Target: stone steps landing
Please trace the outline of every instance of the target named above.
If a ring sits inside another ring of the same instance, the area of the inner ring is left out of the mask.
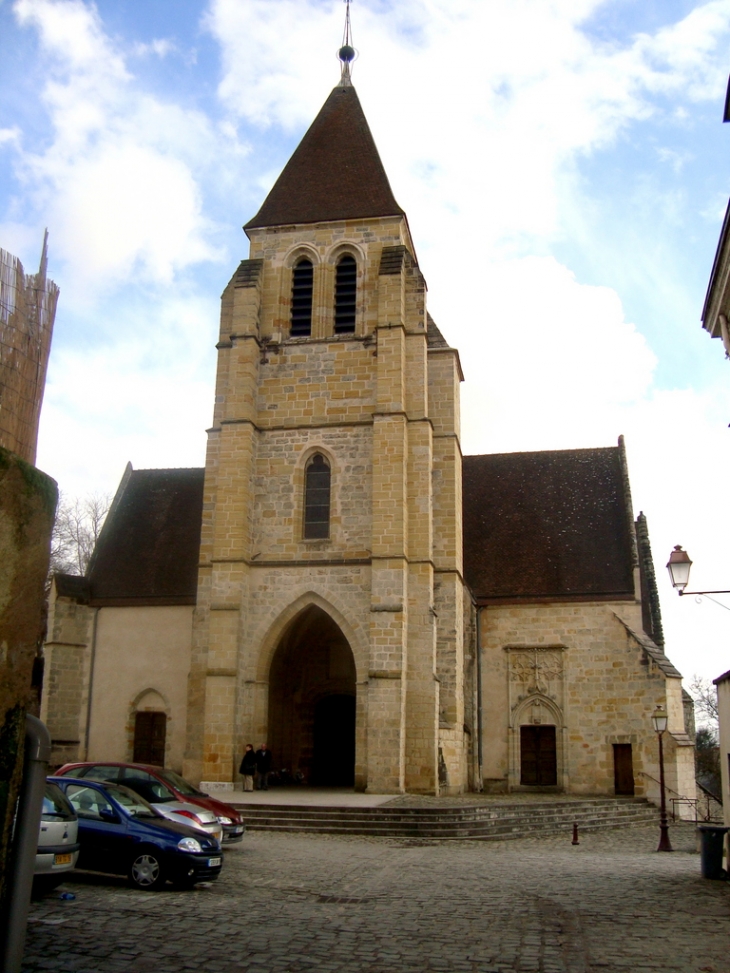
[[[548,801],[513,804],[456,805],[452,807],[393,807],[381,806],[373,808],[234,804],[243,816],[248,829],[257,830],[440,839],[503,839],[571,831],[575,822],[580,829],[591,831],[656,823],[659,817],[656,808],[643,799],[606,799]]]

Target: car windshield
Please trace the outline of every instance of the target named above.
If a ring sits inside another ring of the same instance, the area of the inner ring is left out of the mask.
[[[73,807],[58,786],[51,783],[46,783],[42,809],[42,820],[73,820],[76,816]]]
[[[127,775],[124,779],[124,786],[132,790],[149,802],[153,804],[163,803],[177,801],[175,794],[161,781],[154,779],[146,780],[141,778],[129,776],[129,770]]]
[[[132,790],[121,785],[106,783],[105,788],[124,809],[129,816],[143,817],[141,816],[158,817],[158,812],[148,804],[148,802]]]
[[[202,792],[198,790],[186,781],[179,775],[173,771],[167,770],[157,772],[158,776],[176,789],[180,793],[187,796],[202,796]]]

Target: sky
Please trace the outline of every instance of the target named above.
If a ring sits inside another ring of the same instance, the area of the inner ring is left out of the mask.
[[[699,321],[729,190],[730,128],[721,122],[730,62],[730,0],[355,0],[352,6],[354,81],[397,199],[408,216],[434,319],[463,360],[462,444],[465,454],[609,446],[625,435],[635,510],[648,516],[669,656],[684,675],[713,678],[730,669],[730,595],[711,600],[675,595],[664,567],[673,546],[682,543],[693,560],[692,590],[730,589],[725,485],[730,471],[730,363]],[[70,497],[115,490],[128,460],[135,468],[202,466],[212,410],[220,293],[249,247],[240,226],[252,216],[338,78],[345,6],[335,0],[0,0],[0,247],[20,257],[29,273],[37,268],[44,227],[49,227],[49,274],[61,287],[36,461]]]

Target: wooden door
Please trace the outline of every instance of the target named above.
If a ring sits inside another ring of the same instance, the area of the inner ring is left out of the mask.
[[[615,794],[619,795],[634,796],[634,779],[632,755],[632,744],[613,744],[614,756],[614,780]]]
[[[153,765],[163,767],[165,762],[166,722],[166,714],[161,712],[145,712],[136,713],[133,755],[133,762]]]
[[[521,767],[520,783],[524,785],[545,786],[553,786],[557,784],[557,765],[556,732],[555,726],[541,726],[529,725],[520,727]]]

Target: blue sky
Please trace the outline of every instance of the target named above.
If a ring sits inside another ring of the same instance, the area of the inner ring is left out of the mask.
[[[683,672],[714,676],[730,668],[725,610],[678,597],[668,589],[663,565],[673,544],[683,543],[695,561],[693,587],[730,588],[726,554],[730,532],[717,501],[728,476],[730,365],[698,322],[728,193],[730,127],[720,123],[730,62],[730,0],[488,0],[355,0],[351,10],[357,59],[354,80],[395,191],[408,216],[429,291],[429,309],[464,361],[463,446],[467,453],[611,445],[626,435],[635,505],[649,516],[671,657]],[[337,79],[344,5],[334,0],[0,0],[0,244],[35,269],[44,226],[50,230],[50,270],[61,291],[37,461],[71,494],[114,489],[128,459],[137,467],[202,465],[211,412],[219,295],[248,246],[240,226],[251,216]],[[679,492],[671,485],[679,469],[684,477]]]

